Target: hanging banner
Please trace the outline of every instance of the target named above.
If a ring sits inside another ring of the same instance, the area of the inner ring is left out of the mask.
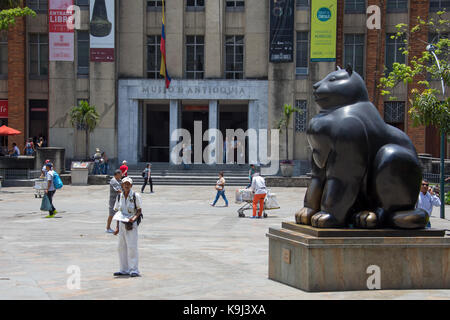
[[[8,118],[8,100],[0,100],[0,118]]]
[[[337,21],[337,0],[315,0],[311,2],[311,61],[336,61],[336,43]]]
[[[49,0],[49,15],[48,13],[49,21],[49,61],[67,61],[74,62],[74,29],[70,30],[67,26],[67,20],[72,14],[66,12],[69,6],[73,5],[73,0]]]
[[[114,52],[115,44],[115,27],[114,23],[115,19],[115,0],[90,0],[90,61],[95,62],[114,62],[115,58]]]
[[[293,62],[294,35],[294,22],[295,6],[294,0],[270,0],[270,37],[269,56],[270,62]]]

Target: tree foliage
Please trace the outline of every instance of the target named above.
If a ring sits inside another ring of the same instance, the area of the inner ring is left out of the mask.
[[[90,158],[89,157],[89,133],[93,131],[97,126],[99,122],[100,117],[94,105],[90,105],[87,101],[81,100],[78,106],[74,106],[71,110],[69,115],[70,117],[71,125],[76,129],[85,131],[86,137],[86,159]]]
[[[31,16],[35,17],[36,13],[31,9],[27,7],[22,7],[22,1],[18,0],[0,0],[0,31],[4,30],[8,30],[10,27],[15,25],[17,16],[18,17]]]
[[[413,121],[413,125],[435,126],[445,133],[450,133],[450,110],[449,105],[450,99],[443,97],[443,93],[441,87],[441,78],[443,79],[444,87],[448,88],[450,80],[449,50],[450,46],[450,41],[447,34],[450,30],[450,20],[444,18],[446,11],[441,11],[437,13],[437,18],[431,18],[426,21],[418,17],[416,25],[409,29],[407,24],[397,24],[397,32],[391,39],[403,39],[404,46],[399,49],[403,55],[408,56],[411,48],[409,41],[413,40],[418,32],[425,31],[436,35],[430,42],[435,47],[435,51],[440,63],[440,70],[433,55],[433,54],[426,49],[428,43],[423,43],[424,49],[419,57],[415,56],[409,57],[408,62],[403,64],[396,62],[392,65],[394,70],[380,79],[381,95],[390,95],[390,100],[394,100],[397,98],[392,95],[392,89],[402,82],[406,84],[416,81],[420,85],[420,89],[411,89],[410,108],[408,112]],[[439,81],[439,89],[433,88],[429,80],[435,80]]]
[[[285,132],[286,146],[286,151],[287,161],[289,158],[288,135],[288,128],[292,115],[296,112],[300,113],[300,115],[303,111],[301,109],[294,107],[290,104],[284,104],[283,108],[283,112],[281,117],[277,123],[277,129],[280,129],[280,132],[282,132],[284,128]]]

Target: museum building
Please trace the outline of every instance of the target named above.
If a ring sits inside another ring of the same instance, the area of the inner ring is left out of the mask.
[[[68,112],[82,99],[97,107],[101,120],[90,138],[90,154],[97,147],[105,151],[109,159],[118,162],[126,158],[131,165],[147,162],[169,162],[171,148],[170,133],[181,127],[194,135],[194,121],[202,121],[202,132],[213,127],[223,132],[227,129],[275,129],[284,104],[293,104],[304,112],[294,114],[289,129],[289,158],[306,162],[310,153],[305,133],[308,120],[319,112],[312,94],[312,85],[340,66],[350,65],[365,79],[371,100],[387,123],[394,125],[409,134],[418,152],[439,156],[439,131],[435,128],[413,127],[408,115],[408,92],[418,84],[400,85],[394,92],[399,100],[393,101],[380,95],[379,82],[385,67],[389,70],[394,62],[404,62],[407,57],[397,53],[402,42],[390,38],[399,23],[415,23],[417,16],[424,18],[435,16],[437,11],[449,6],[449,1],[437,0],[328,0],[331,18],[336,20],[331,42],[333,46],[331,55],[317,58],[312,37],[314,31],[311,0],[165,0],[165,34],[167,70],[172,80],[168,89],[160,73],[161,57],[162,1],[73,0],[80,9],[81,24],[73,31],[73,59],[62,61],[52,54],[52,31],[50,26],[49,0],[28,0],[25,4],[37,12],[37,16],[21,19],[7,32],[0,33],[0,103],[8,108],[6,113],[0,113],[0,125],[6,124],[25,133],[8,139],[8,145],[15,141],[23,150],[24,138],[45,135],[49,146],[65,147],[67,160],[83,158],[85,147],[85,132],[72,128]],[[104,7],[104,16],[112,42],[104,47],[93,41],[92,21],[97,18],[92,1]],[[368,29],[366,9],[373,4],[381,8],[381,29]],[[411,54],[416,55],[425,49],[424,42],[436,40],[436,36],[424,32],[412,41]],[[280,134],[280,159],[286,158],[286,141]],[[276,17],[283,17],[292,28],[277,28]]]

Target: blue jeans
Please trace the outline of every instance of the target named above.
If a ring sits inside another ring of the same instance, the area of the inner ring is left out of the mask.
[[[228,205],[228,201],[225,195],[225,190],[218,190],[217,193],[216,197],[213,203],[214,206],[218,200],[221,195],[224,200],[227,207]]]
[[[100,174],[100,165],[98,163],[94,163],[94,166],[93,175],[97,175]]]

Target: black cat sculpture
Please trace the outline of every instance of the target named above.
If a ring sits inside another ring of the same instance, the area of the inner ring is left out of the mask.
[[[357,228],[377,228],[390,227],[408,229],[425,228],[429,215],[422,209],[416,209],[415,204],[418,198],[422,177],[421,170],[415,149],[411,141],[404,132],[384,122],[375,106],[368,99],[368,92],[363,80],[349,65],[345,70],[340,68],[313,85],[315,100],[321,109],[320,113],[311,119],[307,132],[308,141],[312,149],[312,181],[306,193],[303,208],[295,214],[296,223],[309,225],[320,228],[346,227],[351,224]]]

